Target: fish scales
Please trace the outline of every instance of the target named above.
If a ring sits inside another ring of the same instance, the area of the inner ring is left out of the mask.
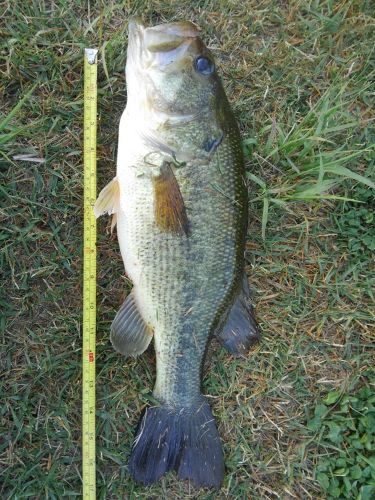
[[[141,273],[128,274],[137,285],[137,295],[148,298],[144,313],[147,321],[154,326],[154,335],[157,360],[157,381],[154,394],[166,403],[186,406],[187,402],[200,396],[200,369],[208,338],[234,287],[241,278],[243,266],[243,244],[245,219],[243,213],[246,203],[246,193],[240,164],[237,169],[232,168],[233,163],[240,155],[227,140],[208,164],[197,167],[194,164],[174,170],[185,202],[189,223],[190,236],[178,237],[162,232],[154,223],[153,212],[150,208],[153,195],[151,180],[141,176],[125,183],[137,195],[130,203],[130,193],[124,193],[124,198],[129,201],[118,215],[118,231],[119,241],[129,238],[131,242],[125,249],[120,243],[126,269],[128,259]],[[133,175],[133,166],[129,166],[129,174]],[[222,165],[223,173],[219,170],[218,165]],[[222,192],[216,190],[215,185],[219,186]],[[149,151],[143,150],[143,158]]]
[[[220,439],[208,404],[202,394],[202,368],[209,339],[215,334],[233,354],[242,354],[259,334],[248,301],[247,279],[244,275],[244,256],[248,203],[241,143],[238,129],[214,66],[212,55],[204,46],[194,25],[185,21],[147,28],[139,21],[133,21],[130,26],[127,70],[128,102],[120,123],[117,176],[100,194],[95,209],[97,215],[106,212],[115,214],[119,244],[126,271],[135,286],[112,323],[111,338],[114,348],[126,355],[137,355],[145,350],[153,337],[156,356],[156,383],[152,392],[159,405],[147,408],[141,418],[129,463],[129,470],[135,480],[150,485],[169,470],[175,470],[180,478],[190,480],[198,486],[220,487],[224,468]]]

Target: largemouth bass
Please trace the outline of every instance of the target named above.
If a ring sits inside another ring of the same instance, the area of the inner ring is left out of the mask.
[[[152,396],[160,403],[145,410],[140,421],[130,457],[129,470],[136,482],[151,484],[168,471],[175,470],[179,478],[191,480],[196,486],[220,487],[223,478],[224,464],[220,438],[209,406],[201,391],[202,368],[209,339],[215,334],[232,354],[243,354],[259,334],[249,301],[247,279],[244,273],[244,255],[248,213],[247,192],[239,131],[215,68],[213,56],[200,39],[198,27],[189,22],[175,22],[146,28],[140,20],[132,20],[130,24],[126,71],[127,85],[127,106],[120,120],[117,175],[100,193],[95,208],[96,217],[106,212],[113,215],[126,272],[135,285],[111,324],[111,340],[115,349],[125,355],[140,355],[154,339],[158,373]]]

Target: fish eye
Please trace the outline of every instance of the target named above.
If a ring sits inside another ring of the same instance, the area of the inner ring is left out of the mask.
[[[215,68],[214,64],[211,60],[206,57],[202,56],[200,56],[195,59],[194,67],[195,66],[196,71],[204,75],[208,75],[212,74]]]

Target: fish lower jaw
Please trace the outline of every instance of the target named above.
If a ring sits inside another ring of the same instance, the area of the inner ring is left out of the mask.
[[[124,122],[130,125],[131,130],[137,129],[143,131],[148,129],[155,131],[164,126],[170,127],[175,126],[181,126],[189,123],[195,120],[200,116],[201,112],[200,110],[191,111],[191,110],[185,113],[170,113],[165,109],[161,109],[154,106],[152,99],[144,95],[138,91],[137,95],[130,99],[126,109],[126,115],[124,112]]]

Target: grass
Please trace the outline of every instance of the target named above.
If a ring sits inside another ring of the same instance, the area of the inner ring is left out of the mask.
[[[126,22],[130,14],[140,14],[149,22],[188,18],[198,23],[215,55],[243,135],[251,194],[247,265],[264,339],[245,359],[234,359],[216,345],[210,349],[204,385],[213,407],[224,444],[227,472],[222,492],[197,491],[170,475],[148,489],[134,484],[127,474],[126,465],[135,424],[153,386],[155,361],[152,349],[136,360],[125,360],[112,351],[108,338],[109,324],[128,290],[115,236],[110,236],[107,220],[99,221],[98,261],[97,432],[98,498],[343,498],[370,499],[373,478],[359,452],[373,465],[373,441],[366,453],[356,448],[349,431],[358,399],[369,405],[374,389],[374,276],[372,258],[375,236],[373,220],[374,198],[374,21],[371,1],[223,1],[88,2],[67,0],[22,2],[18,0],[1,4],[0,90],[2,95],[0,126],[2,286],[0,300],[2,312],[0,486],[1,498],[68,498],[81,495],[80,446],[82,215],[82,51],[85,46],[100,47],[99,84],[98,176],[100,188],[112,178],[115,166],[118,119],[127,99],[123,75],[126,46]],[[332,421],[342,427],[342,442],[332,431]],[[322,434],[311,423],[317,416],[322,419]],[[356,424],[363,436],[364,419]]]
[[[308,428],[315,432],[320,446],[325,452],[326,457],[319,462],[317,469],[317,478],[323,489],[334,498],[358,498],[371,499],[375,484],[374,449],[375,409],[374,405],[375,397],[372,387],[364,385],[352,395],[348,395],[339,390],[329,392],[323,403],[316,406],[314,416],[308,423]]]

